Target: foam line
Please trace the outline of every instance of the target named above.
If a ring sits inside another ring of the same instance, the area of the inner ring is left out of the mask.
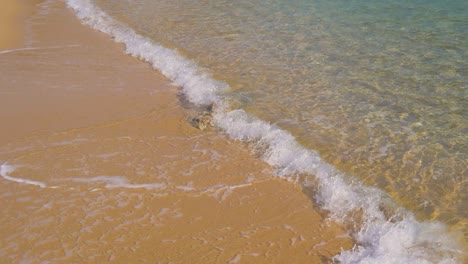
[[[56,49],[74,47],[78,47],[81,45],[68,45],[64,46],[58,46],[40,47],[33,47],[21,48],[5,50],[0,51],[0,55],[5,54],[22,51],[35,50],[41,50]]]
[[[16,168],[15,166],[7,165],[6,163],[0,166],[0,176],[5,179],[11,181],[24,184],[33,185],[38,186],[42,188],[46,188],[46,184],[42,183],[44,182],[35,181],[27,179],[12,177],[8,175],[13,172]]]
[[[362,212],[362,224],[352,236],[359,245],[349,251],[345,251],[334,258],[343,263],[457,263],[457,257],[463,254],[458,245],[448,232],[445,225],[437,222],[418,222],[412,213],[398,206],[383,192],[379,189],[363,185],[358,179],[344,174],[331,165],[322,160],[317,152],[306,149],[299,145],[292,135],[281,129],[251,116],[241,109],[225,113],[220,111],[215,114],[216,124],[220,127],[233,139],[249,142],[262,149],[264,161],[276,168],[280,177],[288,178],[293,175],[302,174],[314,175],[318,182],[318,189],[315,199],[322,207],[330,212],[332,218],[338,221],[353,221],[352,216],[354,212]],[[387,216],[385,210],[393,211],[391,217]]]
[[[165,185],[160,183],[152,183],[138,184],[134,184],[128,183],[128,179],[126,177],[120,176],[95,176],[97,177],[87,178],[72,178],[73,181],[78,182],[85,182],[89,183],[96,182],[102,182],[106,183],[105,187],[110,189],[117,188],[140,189],[140,188],[147,189],[161,189],[165,187]]]

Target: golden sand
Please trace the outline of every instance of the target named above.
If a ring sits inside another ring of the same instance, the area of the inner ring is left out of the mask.
[[[2,100],[0,107],[0,164],[4,164],[0,181],[0,263],[40,263],[44,261],[60,263],[322,263],[351,245],[351,240],[340,227],[324,219],[314,207],[312,201],[297,185],[275,178],[271,168],[253,156],[246,145],[228,140],[218,132],[211,130],[202,132],[190,126],[186,120],[189,110],[182,108],[176,88],[169,85],[166,79],[147,65],[124,54],[121,47],[106,36],[82,25],[60,0],[47,4],[41,3],[28,21],[33,46],[0,55],[0,92]]]

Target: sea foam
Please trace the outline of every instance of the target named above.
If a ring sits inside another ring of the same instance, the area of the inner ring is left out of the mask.
[[[329,211],[332,219],[345,222],[356,221],[352,235],[357,244],[350,250],[342,252],[334,259],[342,263],[457,263],[464,256],[458,245],[442,223],[417,221],[412,213],[398,206],[381,190],[365,185],[356,178],[344,174],[323,160],[317,152],[301,147],[290,133],[257,118],[240,109],[230,111],[222,94],[230,89],[226,83],[215,80],[207,73],[203,71],[192,61],[181,56],[175,51],[164,47],[145,37],[140,35],[124,24],[113,19],[89,0],[66,0],[68,6],[72,8],[84,23],[113,37],[116,42],[123,43],[128,54],[149,63],[154,68],[160,71],[181,89],[187,99],[196,105],[210,105],[214,103],[219,106],[215,109],[214,123],[233,139],[251,143],[261,151],[264,161],[276,169],[278,176],[289,179],[299,174],[314,176],[317,182],[316,202]]]
[[[163,189],[165,186],[165,184],[159,183],[129,183],[127,178],[123,176],[98,176],[90,178],[73,178],[70,180],[77,182],[89,183],[100,182],[106,183],[105,188],[111,189],[116,188],[140,189]]]
[[[26,179],[14,177],[10,176],[10,172],[11,173],[18,167],[16,166],[9,165],[6,163],[1,165],[0,166],[0,176],[6,180],[15,182],[25,184],[38,186],[42,188],[46,188],[47,187],[45,183],[37,181]]]

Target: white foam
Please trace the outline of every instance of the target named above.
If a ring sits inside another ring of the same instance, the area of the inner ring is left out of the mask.
[[[7,180],[19,183],[25,184],[38,186],[42,188],[46,188],[46,184],[42,182],[30,180],[28,179],[19,178],[15,177],[11,177],[9,174],[13,172],[17,167],[9,165],[7,165],[6,163],[0,166],[0,176]]]
[[[322,207],[330,212],[333,219],[340,221],[351,220],[352,214],[358,212],[362,212],[362,223],[353,237],[359,245],[349,251],[345,251],[334,257],[342,263],[457,263],[457,257],[463,254],[458,245],[443,224],[435,222],[417,222],[412,213],[400,208],[384,193],[378,189],[364,185],[358,180],[342,173],[322,159],[317,152],[306,149],[299,145],[292,135],[274,126],[253,117],[242,110],[236,110],[225,113],[221,111],[215,113],[215,123],[220,127],[233,139],[249,142],[262,149],[264,161],[277,169],[279,176],[287,178],[299,174],[305,174],[314,175],[318,181],[316,200]],[[390,210],[394,212],[389,218],[383,210]]]
[[[344,251],[334,258],[343,263],[457,263],[456,256],[463,254],[442,224],[433,222],[426,223],[415,220],[413,214],[395,205],[387,195],[376,188],[365,186],[357,179],[342,173],[322,159],[318,153],[300,146],[291,134],[248,114],[244,110],[225,111],[227,102],[223,101],[221,94],[229,88],[226,84],[212,79],[192,62],[182,57],[172,50],[165,48],[138,34],[123,24],[112,19],[88,0],[67,0],[68,5],[76,11],[78,17],[88,25],[113,37],[116,41],[125,45],[127,53],[149,63],[180,87],[188,100],[197,105],[208,105],[214,103],[218,104],[214,117],[214,123],[233,139],[251,143],[262,153],[264,161],[276,168],[279,176],[289,179],[298,174],[314,175],[318,182],[316,200],[322,207],[330,212],[332,218],[341,221],[350,220],[354,212],[362,212],[362,220],[353,236],[357,244],[352,250]],[[387,209],[394,212],[390,218],[385,214]]]
[[[176,190],[177,189],[184,191],[192,191],[196,189],[192,186],[189,186],[185,185],[183,186],[176,186]]]
[[[64,46],[54,46],[36,47],[30,47],[13,49],[3,50],[0,51],[0,55],[5,54],[17,52],[23,51],[36,50],[42,50],[57,49],[75,47],[80,47],[80,45],[66,45]]]
[[[117,188],[140,189],[140,188],[145,189],[161,189],[165,187],[165,185],[160,183],[154,183],[134,184],[128,183],[128,179],[126,177],[120,176],[95,176],[97,177],[85,178],[72,178],[71,180],[75,181],[76,182],[84,182],[89,183],[98,182],[102,182],[106,183],[105,187],[109,189]]]

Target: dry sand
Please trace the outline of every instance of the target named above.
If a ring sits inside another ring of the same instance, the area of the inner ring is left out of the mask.
[[[0,54],[0,117],[2,121],[0,132],[0,160],[2,177],[0,181],[0,263],[39,263],[46,261],[63,263],[321,263],[351,245],[351,240],[339,226],[324,219],[314,207],[312,200],[296,185],[274,177],[271,168],[253,156],[246,145],[228,140],[221,134],[213,130],[202,132],[190,126],[186,120],[189,110],[183,108],[175,87],[170,86],[167,80],[144,63],[125,55],[121,47],[105,35],[82,26],[62,1],[49,1],[39,4],[25,22],[29,46],[7,46],[18,50]],[[21,27],[7,26],[15,32]]]

